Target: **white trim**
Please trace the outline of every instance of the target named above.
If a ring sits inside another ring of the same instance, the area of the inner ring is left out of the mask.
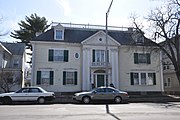
[[[115,86],[116,83],[115,82],[115,66],[116,68],[115,61],[115,57],[114,50],[111,50],[111,56],[112,60],[111,58],[112,66],[112,82]]]
[[[54,40],[64,40],[64,29],[54,29]],[[56,32],[58,31],[62,31],[62,38],[58,39],[56,37]]]
[[[80,53],[76,52],[75,54],[74,52],[74,58],[77,59],[81,58],[80,57]],[[76,54],[78,54],[78,57],[76,58]]]
[[[115,61],[116,67],[115,73],[116,71],[115,76],[116,74],[115,84],[114,84],[116,88],[120,89],[119,88],[120,84],[119,86],[119,79],[118,74],[119,76],[119,70],[118,57],[118,51],[114,51],[116,52],[115,55],[115,59],[116,63]]]
[[[161,77],[160,81],[161,87],[161,91],[164,91],[164,85],[163,78],[164,80],[163,76],[164,78],[163,73],[163,63],[162,65],[161,61],[163,61],[162,55],[162,51],[160,51],[160,55],[159,58],[160,56],[160,61],[159,60],[160,66],[160,79]]]
[[[5,46],[4,48],[4,44],[3,46],[1,42],[0,45],[6,52],[8,52],[11,56],[12,54]]]
[[[35,79],[36,81],[35,74],[36,76],[35,71],[36,73],[35,65],[36,67],[35,56],[36,52],[32,52],[32,63],[31,76],[31,85],[35,85]],[[33,50],[31,51],[35,51],[35,45],[37,44],[32,44],[32,48]]]
[[[86,61],[87,58],[86,57],[87,53],[86,55],[87,49],[83,49],[83,53],[82,62],[83,62],[82,69],[82,90],[86,90],[86,86],[87,84],[86,79],[87,81],[86,74],[86,68],[87,68],[86,64],[87,60]]]
[[[106,33],[103,31],[98,31],[98,32],[88,38],[81,42],[81,44],[83,44],[90,40],[91,39],[99,34],[103,34],[105,37]],[[112,40],[114,42],[119,46],[122,45],[110,36],[108,34],[108,40]]]
[[[91,62],[90,58],[91,60],[90,53],[90,49],[87,49],[87,62],[86,60],[87,68],[87,90],[91,90],[90,76],[90,68]]]

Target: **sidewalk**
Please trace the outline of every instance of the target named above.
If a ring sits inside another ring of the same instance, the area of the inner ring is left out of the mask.
[[[161,102],[159,103],[163,102],[161,103],[168,102],[180,102],[180,96],[170,95],[130,95],[129,101],[130,103],[145,102]],[[77,103],[77,101],[74,101],[72,98],[73,95],[57,95],[55,101],[54,99],[53,103]]]

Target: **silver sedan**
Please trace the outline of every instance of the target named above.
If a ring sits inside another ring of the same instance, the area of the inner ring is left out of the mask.
[[[73,99],[77,101],[80,101],[86,103],[90,103],[92,101],[114,101],[116,103],[121,103],[123,101],[128,101],[129,97],[128,93],[126,92],[121,91],[117,89],[110,87],[98,87],[100,88],[96,88],[91,91],[87,92],[82,92],[74,94]]]

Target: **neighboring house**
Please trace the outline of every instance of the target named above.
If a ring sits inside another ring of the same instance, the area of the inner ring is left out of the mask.
[[[1,42],[0,45],[0,79],[1,85],[6,84],[5,82],[7,82],[9,87],[9,91],[13,91],[18,89],[22,87],[24,84],[24,73],[25,55],[25,44],[23,43],[7,43]],[[0,91],[3,92],[2,88],[0,88]],[[3,77],[3,81],[2,79]]]
[[[162,54],[163,60],[163,71],[164,87],[164,91],[167,93],[176,94],[180,94],[180,86],[178,81],[176,75],[173,64],[172,63],[168,57],[164,54]]]
[[[116,88],[127,91],[132,92],[160,92],[164,91],[163,86],[163,77],[162,66],[160,63],[161,59],[160,54],[160,50],[154,46],[152,46],[151,42],[143,36],[135,32],[134,32],[132,28],[127,29],[126,31],[118,30],[116,29],[119,27],[113,28],[117,30],[110,30],[109,29],[107,38],[108,42],[108,62],[107,66],[105,61],[106,41],[106,34],[104,30],[105,27],[101,28],[90,28],[94,26],[86,25],[79,27],[73,27],[73,24],[69,24],[70,27],[65,27],[68,25],[62,23],[54,26],[49,30],[33,39],[31,43],[33,47],[32,70],[32,85],[37,85],[42,87],[50,91],[59,92],[66,92],[85,91],[90,90],[95,87],[103,86],[113,84]],[[106,82],[106,66],[108,71],[108,78]]]

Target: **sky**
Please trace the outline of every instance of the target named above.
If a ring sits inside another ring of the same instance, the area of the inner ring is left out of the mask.
[[[32,14],[36,13],[36,14],[41,17],[45,17],[48,21],[48,25],[52,22],[69,23],[86,24],[101,25],[105,25],[106,23],[106,13],[112,0],[0,0],[0,19],[2,19],[0,22],[0,33],[9,33],[5,36],[0,36],[0,41],[9,42],[15,42],[19,40],[10,37],[10,33],[14,31],[15,30],[19,30],[19,26],[18,24],[21,20],[25,21],[25,16],[29,16]],[[150,11],[151,10],[162,5],[165,0],[113,0],[113,2],[109,13],[108,20],[108,25],[111,26],[130,27],[132,26],[132,22],[129,17],[133,14],[135,14],[141,18],[143,19],[143,17],[147,16]]]

